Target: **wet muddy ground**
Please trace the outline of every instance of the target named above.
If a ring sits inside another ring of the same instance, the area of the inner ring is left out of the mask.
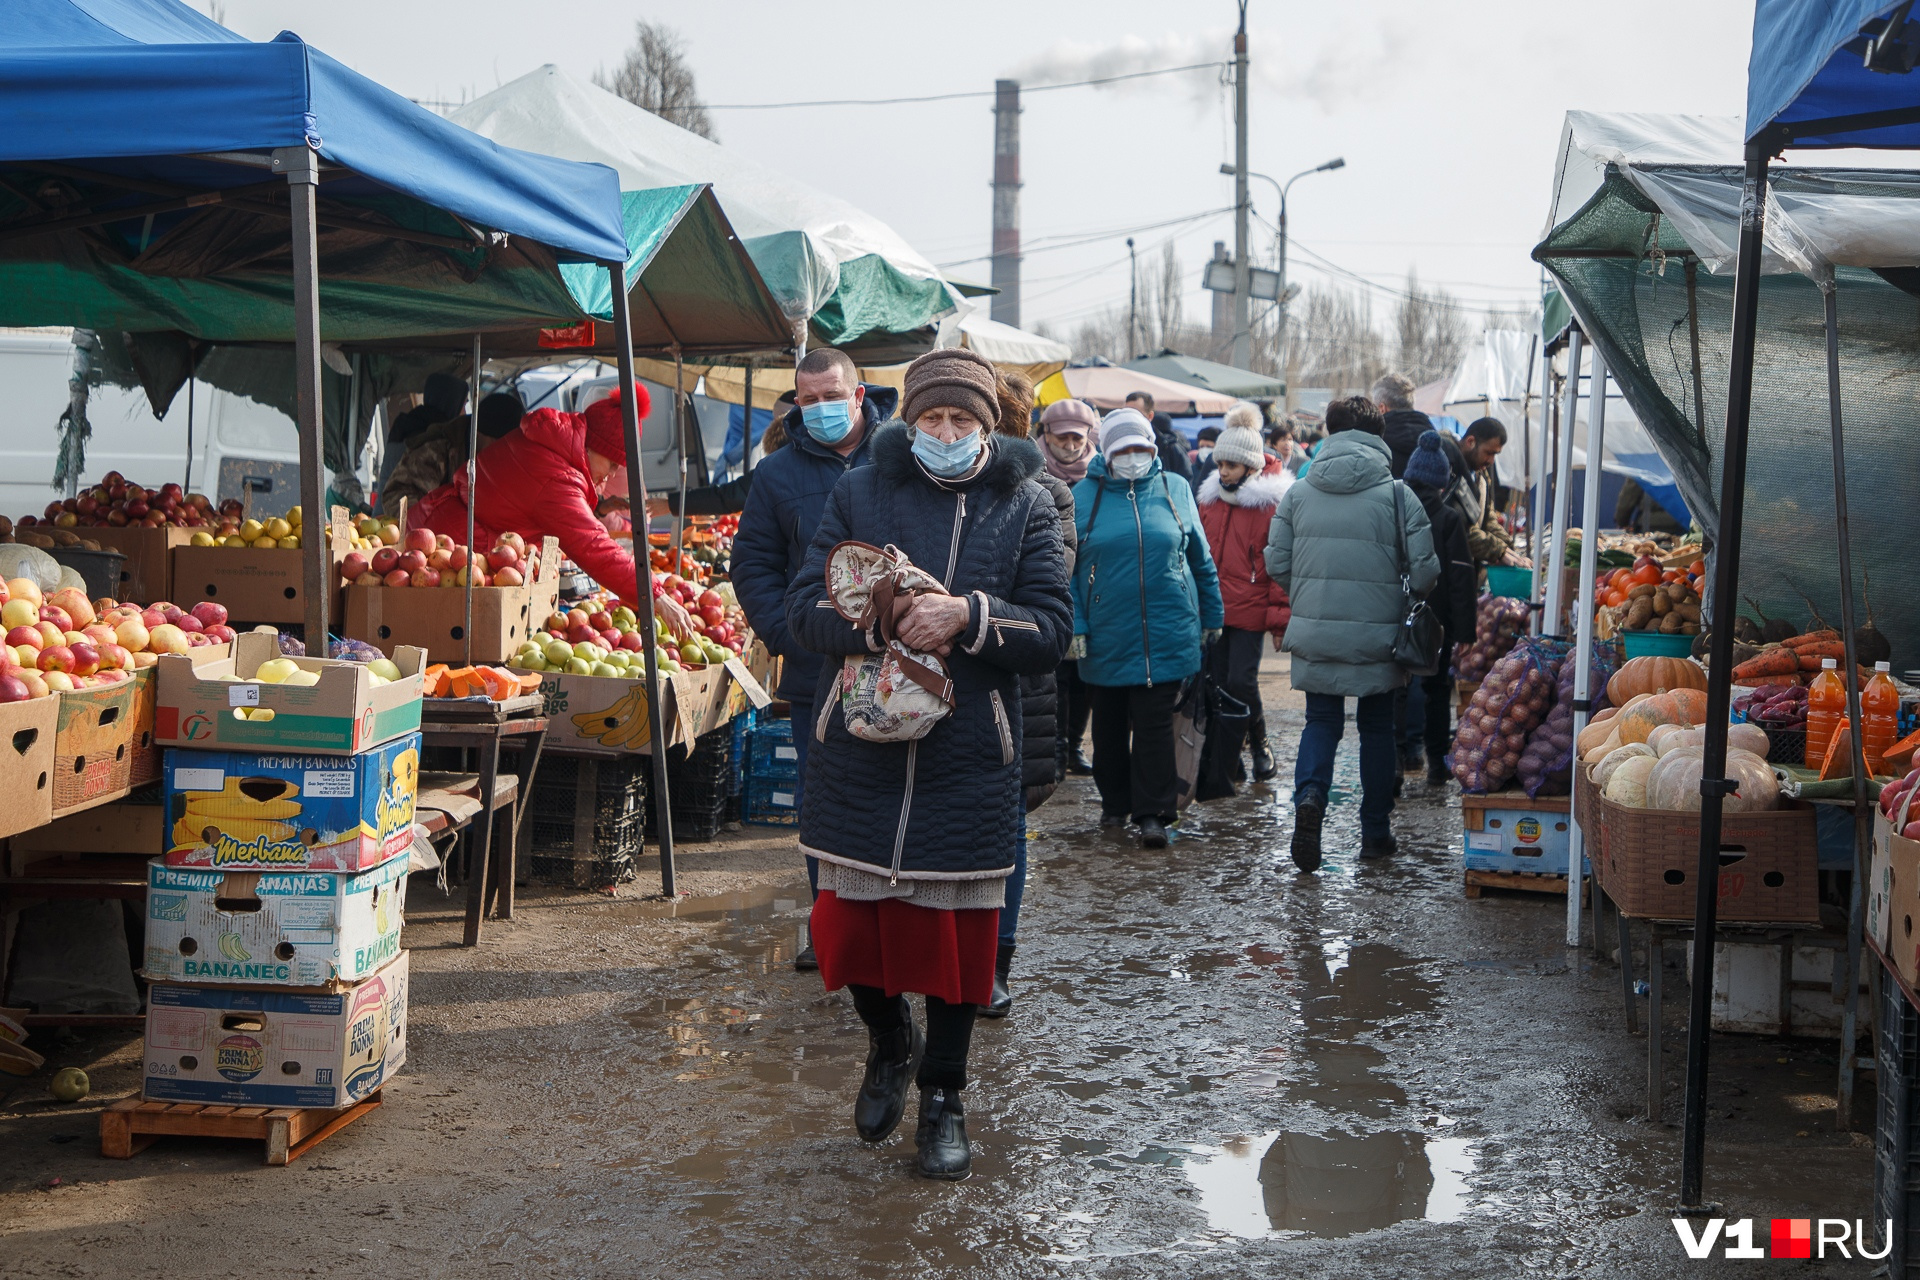
[[[1561,898],[1461,895],[1458,802],[1411,779],[1396,818],[1402,853],[1385,863],[1357,865],[1357,795],[1342,791],[1328,817],[1329,866],[1302,877],[1288,859],[1289,805],[1268,787],[1191,810],[1170,849],[1150,853],[1099,833],[1091,785],[1077,778],[1036,815],[1012,1018],[976,1030],[969,1121],[976,1148],[974,1178],[954,1187],[913,1177],[910,1126],[876,1149],[856,1140],[849,1113],[866,1041],[848,1002],[789,966],[803,929],[805,886],[778,831],[683,850],[684,901],[644,901],[656,863],[616,899],[537,893],[477,951],[461,950],[451,905],[417,893],[405,939],[415,954],[410,1061],[380,1110],[283,1170],[262,1167],[258,1145],[163,1140],[128,1163],[98,1157],[95,1106],[137,1089],[138,1041],[123,1034],[36,1040],[57,1065],[89,1065],[97,1094],[76,1108],[47,1103],[42,1080],[0,1083],[0,1274],[11,1276],[285,1275],[802,1277],[1731,1276],[1739,1263],[1686,1261],[1667,1217],[1677,1178],[1680,1054],[1670,1058],[1667,1124],[1644,1121],[1644,1040],[1623,1033],[1617,970],[1564,947]],[[1707,1189],[1735,1217],[1865,1217],[1870,1212],[1872,1143],[1832,1125],[1833,1043],[1717,1037]],[[1269,718],[1288,773],[1300,707],[1275,685]],[[1668,968],[1670,1045],[1685,1021],[1680,947]],[[1351,728],[1338,780],[1358,787]],[[1868,1275],[1872,1264],[1828,1262],[1831,1273]],[[1871,1122],[1869,1075],[1858,1114]]]

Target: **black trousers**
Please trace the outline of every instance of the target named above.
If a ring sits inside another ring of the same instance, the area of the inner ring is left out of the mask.
[[[1091,711],[1088,686],[1079,678],[1078,661],[1068,660],[1060,663],[1056,674],[1058,730],[1061,756],[1063,761],[1080,747],[1085,738]]]
[[[1395,691],[1396,741],[1403,758],[1417,748],[1423,747],[1429,763],[1443,760],[1452,745],[1452,709],[1454,682],[1450,671],[1451,645],[1442,647],[1439,670],[1433,675],[1415,678],[1408,687]],[[1410,696],[1415,685],[1419,691],[1419,697]]]
[[[1235,730],[1230,741],[1212,743],[1215,750],[1223,750],[1230,756],[1237,756],[1248,734],[1263,731],[1264,719],[1259,686],[1259,669],[1268,633],[1227,627],[1209,651],[1209,673],[1215,685],[1245,705],[1249,713],[1247,721],[1233,721]],[[1259,731],[1253,727],[1257,724],[1263,726]]]
[[[970,1004],[952,1004],[931,995],[926,996],[926,1045],[916,1082],[921,1087],[966,1088],[966,1067],[977,1006]],[[890,997],[879,988],[848,984],[855,1008],[865,1025],[875,1033],[883,1034],[902,1028],[911,1017],[911,1005],[904,996]]]
[[[1152,686],[1087,686],[1092,708],[1093,774],[1104,814],[1140,819],[1151,816],[1170,823],[1177,817],[1177,785],[1174,755],[1173,714],[1180,687],[1178,682]]]

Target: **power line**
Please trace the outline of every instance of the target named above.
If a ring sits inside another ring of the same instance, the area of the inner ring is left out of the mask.
[[[1025,257],[1033,254],[1088,244],[1153,230],[1201,221],[1232,212],[1232,206],[1220,208],[1153,223],[1090,234],[1062,233],[1064,235],[1077,237],[1050,244],[1044,241],[1060,237],[1044,237],[1030,245],[1022,245],[1020,257]],[[934,264],[942,269],[990,259],[995,255],[990,253]]]
[[[994,97],[996,90],[981,90],[930,95],[869,99],[843,99],[741,104],[706,104],[706,110],[750,110],[853,106],[898,105]],[[1217,61],[1128,73],[1071,82],[1020,87],[1023,94],[1102,85],[1150,77],[1224,67],[1226,63]]]

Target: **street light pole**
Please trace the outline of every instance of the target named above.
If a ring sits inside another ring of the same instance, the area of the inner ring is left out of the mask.
[[[1129,250],[1130,278],[1129,325],[1126,346],[1129,360],[1137,354],[1137,262],[1135,254],[1135,240],[1129,236],[1125,241]]]
[[[1274,187],[1279,197],[1277,225],[1277,290],[1278,330],[1276,346],[1277,352],[1284,352],[1287,323],[1287,248],[1288,244],[1287,201],[1291,186],[1301,178],[1317,173],[1342,169],[1345,164],[1344,157],[1337,157],[1317,166],[1293,175],[1284,184],[1263,173],[1247,172],[1248,177],[1261,179]],[[1222,164],[1221,173],[1235,173],[1236,169]],[[1289,406],[1291,403],[1291,388],[1289,388]]]

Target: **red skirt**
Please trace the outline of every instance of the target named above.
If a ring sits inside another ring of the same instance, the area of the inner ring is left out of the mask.
[[[831,890],[822,892],[813,905],[810,930],[824,985],[830,991],[850,984],[880,988],[890,996],[908,992],[934,996],[950,1003],[988,1004],[991,1000],[998,943],[998,909],[941,910],[915,905],[906,900],[844,901]]]

